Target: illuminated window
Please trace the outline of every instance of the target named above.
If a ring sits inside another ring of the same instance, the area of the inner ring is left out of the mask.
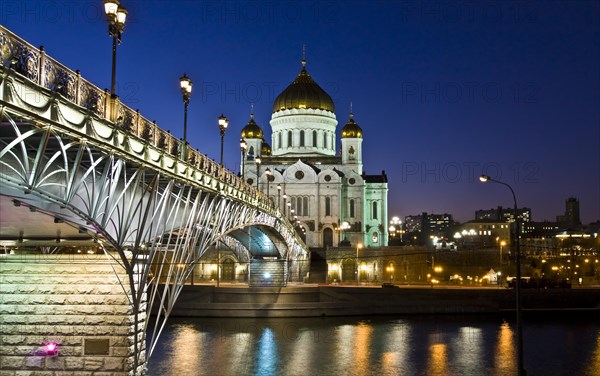
[[[378,233],[376,232],[374,232],[372,236],[372,239],[373,243],[378,243]]]

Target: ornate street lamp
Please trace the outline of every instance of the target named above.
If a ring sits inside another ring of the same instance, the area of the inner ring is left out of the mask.
[[[523,348],[523,334],[521,312],[521,264],[520,253],[519,230],[518,207],[515,193],[512,187],[508,183],[493,179],[486,175],[481,175],[480,180],[482,182],[488,182],[488,181],[503,185],[509,188],[513,197],[514,207],[514,236],[516,267],[516,282],[515,286],[516,302],[517,349],[518,357],[518,376],[526,375],[526,371],[524,367]]]
[[[255,157],[255,161],[257,168],[257,180],[256,184],[258,190],[259,188],[259,184],[260,172],[260,168],[261,160],[259,156]]]
[[[280,207],[280,198],[281,194],[282,186],[283,185],[279,184],[277,186],[278,193],[277,208],[279,211]]]
[[[267,197],[270,201],[269,193],[270,179],[271,174],[272,174],[270,169],[268,167],[265,171],[267,182],[267,187],[266,191]]]
[[[344,221],[340,226],[340,228],[343,232],[343,240],[340,242],[342,243],[346,246],[348,246],[350,245],[346,237],[346,231],[350,229],[351,228],[350,224],[346,221]]]
[[[393,225],[388,229],[391,231],[393,231],[393,237],[396,237],[396,232],[397,228],[399,228],[400,236],[400,243],[402,243],[402,222],[399,217],[395,216],[391,218],[390,224]],[[392,226],[394,228],[394,230],[391,230]]]
[[[358,286],[359,282],[359,267],[358,258],[359,250],[363,248],[363,244],[359,242],[356,247],[356,283]]]
[[[241,166],[241,173],[242,179],[244,176],[244,172],[245,162],[246,156],[247,144],[244,139],[240,139],[241,161],[242,159]]]
[[[192,89],[192,84],[191,80],[187,77],[185,73],[180,79],[180,87],[183,98],[184,106],[184,121],[183,138],[183,142],[181,154],[182,159],[186,160],[187,152],[187,117],[189,101],[191,95]]]
[[[222,113],[218,118],[218,124],[220,131],[221,140],[220,149],[220,165],[223,166],[223,152],[224,138],[225,132],[228,126],[229,121],[228,120]]]
[[[104,8],[109,29],[109,35],[113,37],[112,54],[112,65],[111,88],[111,97],[116,98],[116,64],[117,44],[121,43],[122,34],[125,26],[125,22],[127,14],[127,10],[121,6],[118,0],[104,0]]]

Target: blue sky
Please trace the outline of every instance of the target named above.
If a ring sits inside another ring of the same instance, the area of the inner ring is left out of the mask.
[[[117,91],[124,102],[178,136],[183,136],[183,106],[177,79],[185,72],[195,82],[189,108],[188,135],[191,144],[214,159],[219,159],[219,132],[216,119],[223,112],[231,121],[225,139],[225,165],[236,172],[239,167],[239,132],[249,119],[250,103],[254,103],[255,118],[270,139],[270,118],[273,99],[299,73],[304,43],[310,75],[333,97],[340,126],[347,121],[351,101],[357,122],[363,127],[365,171],[373,175],[385,170],[389,180],[389,214],[402,216],[424,212],[451,213],[460,221],[473,219],[475,210],[512,205],[512,198],[505,186],[480,184],[477,177],[484,172],[514,186],[520,206],[532,207],[534,220],[552,220],[564,211],[564,200],[572,195],[580,200],[582,220],[587,223],[600,218],[600,4],[593,1],[484,1],[455,2],[439,1],[211,1],[123,0],[129,12],[122,43],[118,48]],[[0,4],[0,23],[37,46],[44,45],[48,54],[103,88],[110,86],[111,44],[100,1],[59,1],[3,0]]]

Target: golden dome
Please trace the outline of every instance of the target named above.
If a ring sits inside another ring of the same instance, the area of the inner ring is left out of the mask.
[[[306,61],[304,59],[302,63],[303,66],[301,71],[293,82],[284,90],[277,97],[274,102],[273,109],[273,113],[287,109],[319,109],[334,112],[334,103],[332,99],[312,78],[305,68]]]
[[[271,148],[269,144],[263,139],[262,141],[261,148],[261,155],[266,156],[270,156],[271,154]]]
[[[362,138],[362,130],[358,124],[357,124],[353,118],[353,114],[351,112],[349,121],[345,124],[341,131],[341,138]]]
[[[245,139],[247,138],[250,139],[258,139],[256,138],[262,139],[264,136],[263,132],[259,125],[255,122],[253,118],[253,114],[251,114],[251,118],[247,125],[242,129],[241,133],[241,137]]]

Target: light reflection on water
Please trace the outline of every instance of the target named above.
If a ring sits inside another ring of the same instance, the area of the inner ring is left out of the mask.
[[[511,322],[496,316],[428,316],[424,317],[382,318],[240,319],[171,319],[149,365],[149,376],[252,375],[350,375],[354,376],[373,375],[515,375],[516,357],[514,334]],[[524,324],[525,367],[530,375],[559,375],[563,374],[600,376],[600,322],[594,318],[575,320],[562,318],[557,320],[533,320]]]

